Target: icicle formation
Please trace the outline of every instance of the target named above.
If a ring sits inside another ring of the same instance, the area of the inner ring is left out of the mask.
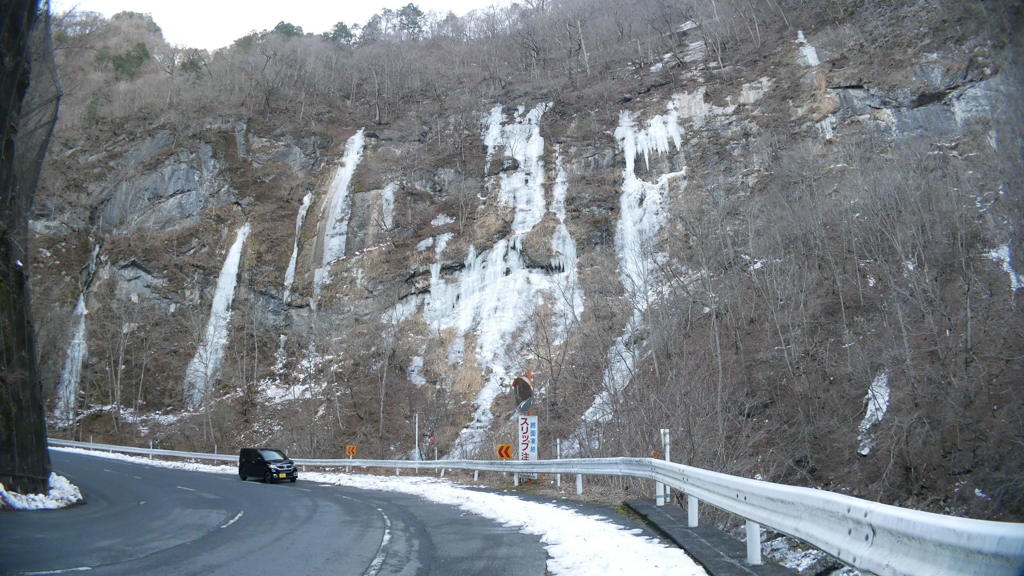
[[[890,389],[888,384],[889,372],[882,372],[875,379],[870,386],[865,399],[867,406],[864,418],[859,426],[858,445],[858,453],[865,456],[869,454],[875,443],[875,436],[869,431],[881,421],[888,409],[890,397]]]
[[[346,252],[347,234],[351,209],[348,196],[352,177],[362,158],[365,141],[364,130],[361,129],[347,141],[342,161],[336,172],[321,208],[320,221],[319,244],[321,255],[319,266],[314,272],[313,299],[312,304],[315,310],[323,284],[330,281],[330,265],[336,260],[343,257]]]
[[[187,407],[192,410],[201,407],[211,386],[218,376],[228,338],[228,329],[242,249],[250,231],[250,225],[246,223],[238,229],[234,242],[228,252],[218,278],[204,339],[187,368],[184,389],[184,394]]]
[[[56,392],[57,399],[54,414],[59,424],[66,426],[74,420],[83,361],[87,355],[86,318],[88,311],[86,307],[86,298],[96,267],[100,246],[95,245],[85,270],[85,279],[74,310],[77,321],[66,354],[65,361]]]
[[[527,112],[521,106],[506,125],[501,106],[494,107],[486,118],[482,137],[487,149],[487,165],[494,161],[499,149],[507,166],[488,185],[497,185],[498,202],[514,209],[513,234],[479,253],[471,245],[461,271],[453,283],[445,282],[440,273],[445,242],[438,238],[436,247],[437,261],[432,268],[431,289],[425,313],[426,320],[434,331],[452,329],[457,335],[448,351],[448,361],[459,362],[465,353],[465,335],[472,331],[476,334],[475,358],[477,366],[489,372],[489,377],[477,397],[473,422],[461,432],[450,455],[454,457],[471,456],[484,439],[493,417],[490,407],[505,378],[522,370],[522,360],[510,351],[533,336],[532,314],[546,294],[554,298],[557,316],[564,324],[573,312],[582,312],[582,296],[576,288],[576,246],[564,225],[567,178],[559,162],[550,210],[561,222],[552,239],[552,270],[528,268],[522,254],[521,241],[549,212],[545,197],[544,139],[540,134],[540,120],[552,104],[543,102]]]
[[[304,197],[296,218],[295,232],[293,244],[293,249],[285,275],[284,284],[283,302],[287,303],[289,299],[292,285],[293,285],[297,262],[298,244],[305,218],[312,201],[312,193],[307,193]]]
[[[500,105],[493,108],[488,118],[488,125],[484,135],[484,143],[487,147],[487,165],[491,162],[496,148],[503,147],[505,157],[513,160],[519,165],[516,170],[502,171],[499,175],[499,200],[505,205],[515,207],[514,234],[526,234],[544,217],[546,210],[544,191],[544,140],[540,133],[540,121],[544,113],[551,108],[551,103],[541,103],[524,115],[524,108],[520,107],[513,116],[513,121],[503,125],[503,115]]]
[[[669,103],[667,114],[653,117],[642,130],[637,128],[630,113],[623,110],[615,135],[625,159],[619,219],[616,230],[616,250],[622,284],[631,302],[633,312],[622,334],[614,343],[608,353],[608,367],[604,374],[602,391],[584,417],[586,421],[606,421],[611,418],[613,399],[630,381],[637,351],[634,335],[641,332],[644,312],[656,295],[660,282],[656,264],[660,257],[656,248],[657,237],[665,221],[665,199],[670,178],[685,175],[685,170],[663,175],[654,183],[643,181],[636,173],[636,157],[643,155],[646,170],[650,168],[649,161],[652,154],[664,154],[681,148],[683,134],[680,125],[675,101]],[[705,113],[695,114],[701,121]]]

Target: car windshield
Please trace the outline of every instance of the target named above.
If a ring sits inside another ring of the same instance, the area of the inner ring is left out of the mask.
[[[268,461],[272,461],[283,460],[287,457],[281,452],[277,450],[266,449],[262,449],[259,451],[264,460]]]

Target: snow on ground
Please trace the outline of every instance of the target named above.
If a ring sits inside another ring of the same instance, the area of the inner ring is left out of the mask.
[[[456,506],[467,512],[491,519],[506,526],[519,528],[521,532],[538,536],[549,556],[547,570],[556,575],[597,574],[699,576],[706,575],[705,571],[680,549],[666,546],[643,535],[641,530],[623,528],[600,516],[582,514],[565,506],[525,501],[514,496],[471,490],[444,479],[429,477],[391,477],[337,473],[303,472],[301,476],[303,480],[370,490],[397,492],[416,496],[445,505]],[[71,448],[50,448],[56,450],[170,468],[235,475],[237,471],[236,466],[200,464],[155,460],[141,457]]]
[[[49,480],[49,490],[47,494],[29,494],[25,495],[7,491],[4,485],[0,482],[0,509],[28,510],[57,509],[66,507],[82,500],[82,496],[80,490],[65,478],[55,473],[51,473]]]

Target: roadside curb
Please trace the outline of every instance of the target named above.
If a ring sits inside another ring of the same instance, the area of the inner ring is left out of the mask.
[[[709,576],[795,576],[797,572],[770,562],[755,566],[746,563],[746,549],[742,543],[722,531],[707,526],[688,527],[686,512],[674,504],[658,507],[650,500],[627,500],[623,504],[642,518],[649,524],[678,546],[683,549],[695,560],[703,566]]]

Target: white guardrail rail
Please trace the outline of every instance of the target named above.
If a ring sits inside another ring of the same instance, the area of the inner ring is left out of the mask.
[[[697,505],[700,500],[747,520],[748,561],[760,563],[759,537],[761,525],[806,542],[852,566],[883,576],[992,575],[1024,576],[1024,524],[968,519],[901,508],[817,489],[778,484],[743,478],[650,458],[606,458],[549,460],[532,462],[456,460],[423,461],[350,459],[291,459],[301,466],[490,471],[520,473],[576,474],[579,488],[582,475],[611,475],[651,479],[687,494],[690,525],[697,526]],[[49,439],[50,445],[139,454],[236,463],[237,455],[182,452]]]

